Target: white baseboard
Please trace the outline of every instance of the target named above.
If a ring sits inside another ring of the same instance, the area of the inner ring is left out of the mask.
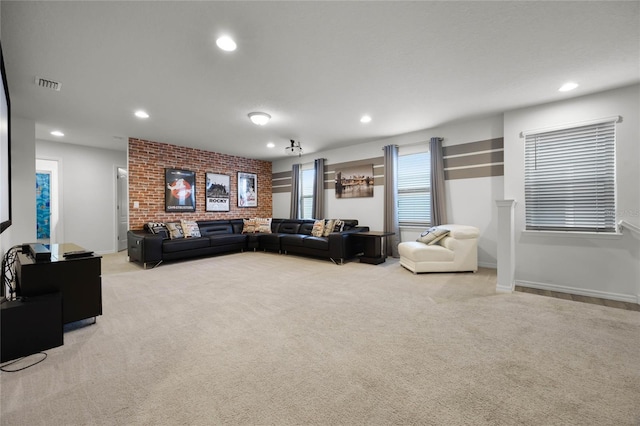
[[[501,293],[512,293],[514,290],[510,287],[505,287],[497,285],[496,288],[496,292]]]
[[[526,287],[572,294],[599,298],[619,301],[633,303],[640,303],[640,295],[631,295],[600,291],[598,290],[592,290],[559,285],[554,284],[534,282],[528,281],[516,280],[514,285]]]
[[[497,263],[485,262],[478,262],[478,266],[481,267],[493,269],[497,269]]]

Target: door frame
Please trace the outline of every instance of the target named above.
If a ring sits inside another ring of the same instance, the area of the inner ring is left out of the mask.
[[[127,173],[127,183],[128,181],[128,167],[120,165],[114,165],[114,193],[115,219],[114,217],[115,225],[114,245],[115,249],[114,252],[117,253],[121,251],[119,244],[120,241],[119,236],[120,223],[119,210],[119,205],[120,197],[118,177],[118,170],[121,169],[125,170]],[[128,201],[129,200],[128,193],[128,184],[126,185],[124,195],[125,199],[123,208],[125,209],[127,217],[127,231],[128,229],[129,222]],[[126,231],[123,237],[125,243],[124,250],[126,250]]]
[[[38,156],[36,160],[35,172],[47,172],[51,174],[51,191],[50,208],[51,212],[50,235],[50,244],[60,243],[64,242],[63,191],[63,163],[60,157]]]

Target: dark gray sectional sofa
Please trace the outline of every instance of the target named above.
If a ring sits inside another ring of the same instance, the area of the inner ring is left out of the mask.
[[[205,220],[197,222],[201,237],[170,239],[162,235],[152,233],[148,230],[128,230],[128,260],[142,263],[145,268],[149,265],[157,266],[160,262],[249,250],[262,250],[288,254],[298,254],[329,259],[338,264],[342,264],[345,260],[355,256],[363,251],[361,239],[350,238],[353,233],[370,230],[365,226],[358,226],[358,220],[343,220],[345,226],[341,232],[333,232],[325,237],[317,237],[312,235],[314,220],[272,219],[271,233],[243,233],[244,219],[234,219],[230,220]]]

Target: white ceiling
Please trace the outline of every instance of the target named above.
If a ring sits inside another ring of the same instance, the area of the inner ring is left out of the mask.
[[[128,136],[253,158],[273,160],[283,156],[289,139],[299,140],[307,153],[379,139],[455,121],[632,84],[640,81],[640,1],[610,2],[347,2],[30,2],[1,1],[1,35],[14,115],[35,120],[37,139],[60,140],[48,134],[54,128],[64,131],[66,142],[125,150]],[[224,32],[234,37],[239,47],[233,54],[217,49],[215,39]],[[248,121],[248,112],[265,110],[274,118],[261,128]],[[36,76],[62,82],[61,92],[36,87],[34,82]],[[557,87],[570,79],[581,84],[574,92],[560,93]],[[144,121],[132,116],[141,107],[152,116]],[[367,125],[358,121],[364,113],[374,119]],[[269,140],[277,145],[273,150],[266,147]]]

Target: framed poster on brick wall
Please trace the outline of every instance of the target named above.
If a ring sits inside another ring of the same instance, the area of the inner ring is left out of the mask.
[[[238,207],[257,207],[257,198],[258,200],[257,191],[257,175],[252,173],[238,172]]]
[[[206,173],[205,210],[209,212],[226,212],[230,211],[230,176],[221,174],[210,173]]]
[[[196,208],[195,193],[196,188],[195,181],[195,172],[191,171],[166,168],[165,171],[165,212],[195,212]]]

